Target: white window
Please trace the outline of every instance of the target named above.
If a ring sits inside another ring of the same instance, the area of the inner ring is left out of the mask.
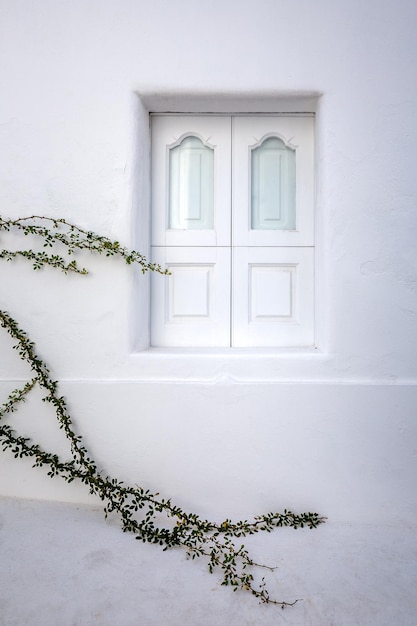
[[[311,346],[314,342],[314,160],[314,120],[313,116],[245,115],[228,116],[214,115],[153,115],[152,123],[152,259],[170,269],[170,277],[152,276],[151,295],[151,345],[158,346],[199,347],[270,347]]]

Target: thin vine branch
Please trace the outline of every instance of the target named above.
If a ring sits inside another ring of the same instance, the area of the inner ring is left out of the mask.
[[[168,270],[163,270],[160,265],[148,262],[144,255],[134,250],[130,250],[125,247],[121,246],[119,242],[97,234],[92,231],[87,231],[61,218],[57,219],[43,216],[34,215],[27,217],[14,219],[4,218],[0,215],[0,231],[21,231],[25,236],[34,235],[42,239],[44,248],[52,248],[57,244],[65,245],[68,257],[72,255],[78,250],[84,250],[108,256],[120,256],[128,265],[135,264],[140,265],[142,273],[149,271],[155,271],[162,274],[168,274]],[[65,273],[72,272],[86,275],[88,271],[85,267],[80,268],[75,260],[70,261],[61,255],[57,254],[49,254],[45,251],[21,250],[14,251],[4,249],[0,251],[0,259],[10,261],[18,257],[22,257],[32,262],[35,271],[47,265],[59,269]]]
[[[14,390],[0,407],[0,439],[3,451],[10,450],[16,458],[31,457],[35,467],[46,467],[49,477],[59,476],[68,482],[79,480],[104,502],[105,516],[114,511],[119,517],[124,531],[134,533],[137,539],[162,546],[164,550],[177,546],[185,547],[187,558],[206,557],[209,572],[221,571],[223,585],[249,592],[262,603],[278,605],[282,608],[295,605],[300,599],[289,602],[271,598],[264,577],[258,585],[253,575],[254,567],[274,571],[274,567],[255,562],[239,539],[261,532],[270,532],[277,527],[315,528],[326,520],[314,512],[295,514],[285,509],[282,513],[273,512],[257,516],[252,520],[233,521],[228,518],[219,524],[200,518],[197,514],[185,512],[181,508],[140,486],[127,486],[116,478],[103,475],[83,443],[82,437],[76,432],[64,398],[59,394],[57,381],[52,380],[48,366],[36,353],[34,344],[14,319],[5,311],[0,310],[0,324],[12,338],[21,359],[29,365],[33,377],[21,388]],[[7,232],[14,229],[43,238],[45,247],[52,247],[58,243],[67,247],[67,254],[72,255],[78,249],[123,258],[127,264],[140,264],[142,272],[151,271],[167,274],[160,266],[148,262],[143,255],[122,247],[119,243],[80,228],[62,219],[34,216],[12,220],[0,217],[0,229]],[[66,461],[23,436],[19,435],[2,420],[18,409],[36,386],[43,392],[43,401],[53,406],[59,426],[70,443],[71,460]],[[10,261],[19,256],[33,263],[34,270],[47,265],[65,272],[87,273],[86,269],[78,266],[75,260],[70,262],[61,255],[49,255],[43,252],[0,250],[0,258]],[[162,525],[161,518],[165,520],[166,525]]]

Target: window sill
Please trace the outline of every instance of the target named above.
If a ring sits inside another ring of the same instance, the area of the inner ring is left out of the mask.
[[[200,347],[181,348],[153,347],[152,346],[142,351],[136,353],[132,356],[139,356],[143,355],[150,356],[179,357],[187,357],[192,356],[208,358],[219,356],[223,358],[227,357],[231,359],[244,357],[281,357],[311,355],[318,355],[322,354],[318,348],[314,347],[288,347],[284,348],[272,347],[246,347],[238,348],[230,347],[218,348]]]
[[[160,382],[253,382],[257,383],[270,382],[284,382],[296,380],[311,380],[317,374],[316,369],[312,373],[312,365],[328,360],[330,356],[315,348],[204,348],[150,348],[130,355],[130,363],[141,380]]]

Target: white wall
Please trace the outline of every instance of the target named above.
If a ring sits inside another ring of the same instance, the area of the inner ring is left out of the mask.
[[[88,257],[81,259],[92,270],[90,277],[65,277],[48,270],[36,274],[21,262],[0,265],[0,307],[9,311],[29,333],[61,383],[79,429],[103,468],[133,483],[142,483],[210,517],[244,516],[286,506],[299,510],[316,510],[334,520],[415,524],[417,507],[414,479],[417,470],[416,377],[416,183],[414,157],[417,142],[416,33],[417,6],[413,0],[394,1],[272,0],[153,1],[1,0],[0,180],[1,214],[17,217],[35,213],[61,217],[143,249],[148,180],[147,110],[200,110],[204,107],[281,110],[287,101],[317,108],[317,351],[313,353],[223,354],[133,353],[134,346],[143,344],[143,316],[133,272],[116,260]],[[10,455],[0,454],[0,494],[82,501],[89,499],[83,488],[54,482]],[[34,413],[29,405],[13,417],[22,432],[32,432],[52,447],[63,449],[44,406]],[[0,335],[0,392],[2,398],[28,375],[3,331]]]

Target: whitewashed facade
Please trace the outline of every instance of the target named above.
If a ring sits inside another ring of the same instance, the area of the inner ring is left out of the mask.
[[[314,275],[305,278],[314,285],[314,339],[277,347],[255,342],[255,347],[184,347],[179,344],[149,348],[149,282],[118,261],[86,256],[80,261],[92,270],[89,277],[65,277],[47,269],[36,274],[22,262],[0,264],[0,304],[28,331],[67,398],[80,433],[104,470],[132,483],[144,484],[201,515],[218,519],[244,517],[275,509],[316,510],[335,521],[410,525],[416,522],[417,420],[416,177],[414,159],[417,136],[417,107],[415,27],[417,12],[415,1],[364,2],[243,0],[150,2],[129,0],[12,2],[1,0],[0,192],[2,214],[14,217],[38,214],[64,218],[149,254],[151,250],[150,113],[224,114],[314,114],[314,257]],[[84,487],[53,481],[8,454],[0,454],[0,494],[80,502],[91,501]],[[47,407],[32,402],[14,416],[16,427],[59,451],[66,450]],[[28,376],[4,331],[0,335],[0,392],[2,397]]]

